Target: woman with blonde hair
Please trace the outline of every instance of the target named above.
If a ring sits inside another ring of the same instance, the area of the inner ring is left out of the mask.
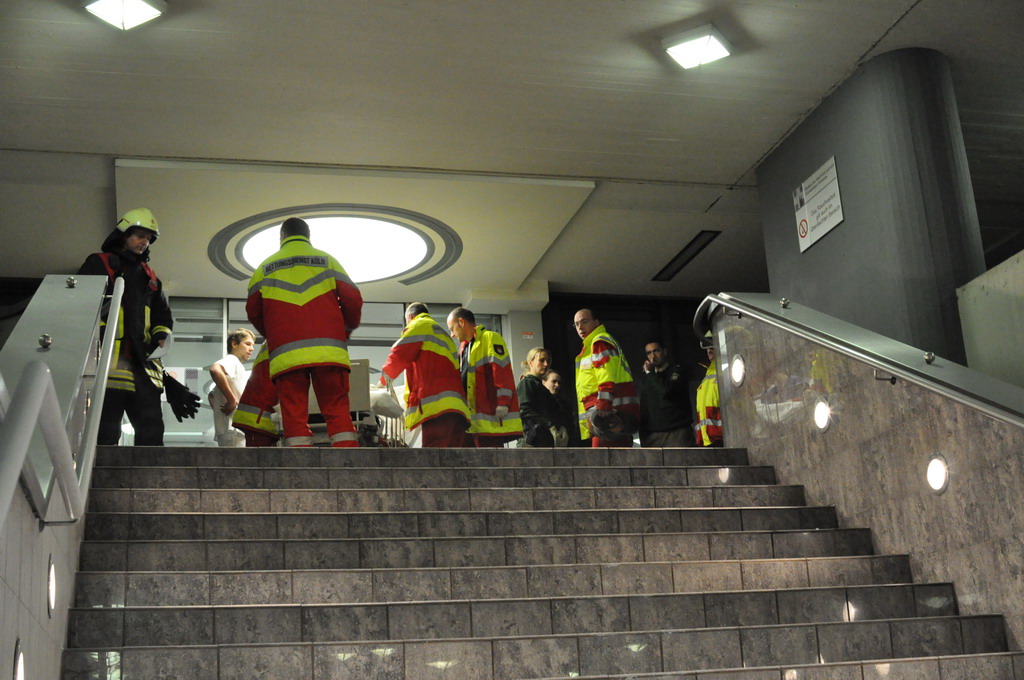
[[[536,347],[528,351],[526,360],[521,363],[525,370],[517,387],[517,391],[523,428],[523,445],[527,447],[551,447],[556,445],[553,428],[558,429],[559,407],[557,400],[544,384],[543,379],[551,364],[551,354],[546,348]]]

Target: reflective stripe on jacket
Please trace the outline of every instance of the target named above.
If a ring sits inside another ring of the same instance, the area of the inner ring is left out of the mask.
[[[137,375],[140,380],[143,372],[157,390],[163,390],[163,366],[160,360],[150,360],[146,357],[157,345],[158,341],[167,337],[172,331],[173,319],[161,282],[146,262],[132,262],[107,251],[90,255],[79,269],[80,274],[104,274],[108,277],[106,295],[112,291],[114,278],[121,277],[125,282],[125,290],[118,319],[113,352],[114,362],[109,371],[107,388],[135,392]],[[101,326],[105,334],[107,314],[104,310]]]
[[[280,250],[262,263],[250,280],[246,311],[251,322],[268,341],[270,357],[269,373],[272,379],[285,372],[313,366],[350,366],[347,342],[350,332],[360,324],[362,300],[360,292],[337,260],[325,252],[313,248],[307,238],[293,235],[284,241]]]
[[[250,376],[240,397],[238,405],[232,416],[232,425],[237,428],[265,434],[275,437],[279,436],[277,425],[272,419],[272,412],[278,401],[277,390],[269,375],[269,351],[265,342],[257,354]]]
[[[576,391],[580,434],[584,439],[592,437],[587,422],[587,411],[591,409],[623,411],[632,416],[635,423],[640,421],[639,401],[628,363],[615,339],[608,333],[603,325],[599,325],[584,339],[581,351],[576,360]]]
[[[696,395],[698,418],[698,445],[707,446],[721,442],[723,438],[723,431],[720,410],[720,403],[715,360],[713,360],[708,367],[704,378],[698,388]]]
[[[407,399],[404,422],[407,429],[412,430],[424,422],[446,413],[459,412],[469,423],[470,417],[463,390],[455,346],[448,333],[425,312],[413,318],[392,347],[382,372],[392,379],[396,378],[404,371],[406,375]]]
[[[469,352],[466,390],[467,400],[471,415],[469,434],[521,436],[522,430],[516,384],[507,345],[500,334],[486,329],[481,325],[477,325]],[[497,406],[506,406],[509,413],[500,421],[495,414]]]

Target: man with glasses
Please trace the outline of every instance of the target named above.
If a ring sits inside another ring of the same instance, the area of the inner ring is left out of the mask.
[[[639,421],[639,401],[628,363],[618,343],[607,331],[591,309],[581,309],[574,315],[574,327],[584,343],[576,361],[576,387],[580,434],[585,439],[590,439],[593,447],[617,446],[624,447],[632,446],[632,437]]]

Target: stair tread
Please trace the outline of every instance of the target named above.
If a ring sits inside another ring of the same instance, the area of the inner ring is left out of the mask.
[[[806,605],[809,597],[815,595],[845,595],[844,607],[852,606],[856,612],[864,601],[876,607],[909,608],[912,604],[916,616],[958,613],[951,582],[922,582],[918,583],[882,583],[767,587],[763,586],[735,589],[707,589],[699,591],[680,591],[651,589],[632,592],[611,592],[595,594],[551,594],[542,592],[508,596],[471,597],[449,593],[447,597],[415,597],[423,593],[414,593],[408,598],[398,599],[393,592],[384,597],[342,601],[322,600],[266,602],[192,602],[121,604],[110,606],[94,603],[79,603],[69,609],[73,611],[92,611],[99,609],[126,611],[210,608],[214,609],[265,608],[355,607],[400,605],[432,605],[436,604],[469,605],[476,603],[514,603],[599,602],[616,602],[656,598],[668,607],[675,598],[681,601],[692,598],[753,601],[768,596],[776,598],[776,607],[780,606],[778,598],[800,600]],[[870,597],[902,597],[913,596],[914,600],[871,602]],[[863,618],[858,620],[877,618],[858,612]]]
[[[384,605],[362,605],[348,619],[302,617],[302,607],[291,617],[285,615],[283,607],[245,608],[179,608],[170,612],[190,611],[195,615],[183,618],[175,614],[174,622],[186,621],[189,625],[179,636],[188,640],[167,640],[171,645],[245,643],[230,639],[234,634],[245,635],[258,625],[264,625],[262,643],[387,643],[476,641],[505,642],[519,640],[591,639],[599,642],[617,639],[649,640],[648,644],[695,635],[720,638],[757,636],[769,638],[803,631],[809,633],[808,643],[817,644],[831,636],[821,629],[829,629],[832,635],[849,635],[857,629],[880,631],[905,644],[932,643],[922,631],[944,631],[946,635],[956,634],[959,644],[981,644],[991,647],[966,651],[1007,651],[1001,615],[892,616],[860,621],[828,621],[742,625],[664,626],[640,629],[518,633],[511,631],[474,633],[468,620],[462,627],[449,621],[432,621],[425,627],[421,618],[411,611],[420,607],[413,603],[396,603],[374,616],[372,609],[383,610]],[[74,612],[88,624],[82,639],[69,635],[69,647],[95,647],[94,637],[119,633],[124,643],[116,647],[161,647],[163,642],[146,637],[146,615],[157,610],[92,609]],[[157,635],[167,635],[166,620],[158,616],[153,620]],[[417,637],[401,635],[403,628],[439,633]],[[311,614],[329,608],[306,606]],[[354,631],[355,637],[344,637],[345,628]],[[262,616],[247,618],[248,613],[264,611]],[[435,611],[451,604],[433,604]],[[964,653],[963,645],[950,653]],[[280,626],[282,630],[269,630],[274,625]],[[480,604],[498,606],[501,602]]]
[[[414,599],[406,593],[423,592],[425,580],[434,593],[445,593],[449,598],[516,597],[543,591],[545,575],[559,571],[592,574],[593,595],[639,594],[669,583],[674,593],[695,593],[709,591],[743,591],[770,588],[825,588],[913,583],[907,555],[860,556],[737,560],[724,561],[690,560],[502,566],[267,570],[256,572],[243,570],[79,571],[76,580],[77,606],[121,606],[139,601],[149,604],[147,589],[154,590],[165,599],[173,592],[175,600],[206,598],[202,604],[226,600],[237,592],[254,603],[304,602],[335,602],[380,601],[386,592],[396,601]]]
[[[432,642],[399,643],[383,647],[378,643],[289,643],[260,646],[237,644],[179,646],[154,648],[92,647],[65,651],[65,655],[80,672],[96,671],[103,674],[115,667],[122,678],[149,678],[154,668],[171,670],[175,677],[208,678],[210,667],[230,668],[239,675],[231,677],[252,677],[268,671],[291,680],[313,680],[315,666],[317,678],[336,671],[342,677],[354,667],[358,672],[350,677],[403,677],[407,658],[423,663],[440,657],[429,653],[437,646]],[[567,669],[562,674],[530,675],[508,673],[521,669],[505,665],[517,650],[480,649],[488,643],[471,641],[464,644],[446,645],[443,650],[452,653],[481,652],[467,657],[466,665],[477,662],[471,669],[473,680],[508,680],[526,677],[542,680],[698,680],[713,677],[717,680],[790,680],[794,677],[863,677],[866,670],[876,678],[883,663],[885,673],[907,677],[902,671],[905,666],[916,672],[915,677],[940,678],[940,668],[954,668],[957,677],[984,678],[988,680],[1013,680],[1015,663],[1024,663],[1024,653],[1007,651],[964,654],[919,655],[896,659],[838,661],[812,664],[791,663],[645,672],[631,671],[593,673]],[[561,665],[580,669],[579,654]]]

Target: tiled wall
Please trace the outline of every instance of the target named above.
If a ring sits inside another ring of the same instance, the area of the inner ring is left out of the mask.
[[[60,678],[61,658],[67,630],[68,608],[72,599],[82,525],[52,527],[42,530],[21,491],[16,489],[7,519],[0,533],[0,668],[7,670],[13,667],[16,640],[20,639],[25,658],[26,677],[46,680]],[[47,606],[47,571],[51,555],[56,569],[57,585],[57,604],[51,616]],[[59,497],[53,503],[60,505]]]
[[[725,343],[720,349],[719,366],[726,445],[749,448],[752,463],[776,465],[780,483],[805,485],[810,505],[836,503],[841,527],[871,527],[878,553],[910,553],[915,581],[954,581],[962,614],[1004,613],[1012,648],[1019,649],[1024,636],[1024,498],[1024,431],[901,379],[893,383],[863,363],[748,317],[720,316],[714,320],[716,336]],[[926,485],[925,470],[931,454],[940,452],[949,463],[951,478],[947,491],[937,495]],[[813,408],[819,397],[828,398],[834,418],[827,430],[821,432],[812,421]],[[746,375],[741,385],[733,385],[721,365],[738,354],[745,360]]]

